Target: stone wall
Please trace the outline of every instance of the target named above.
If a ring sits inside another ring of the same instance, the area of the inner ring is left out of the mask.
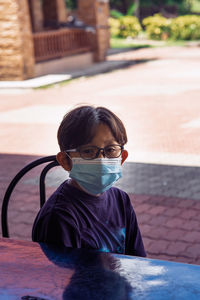
[[[108,22],[109,12],[109,1],[105,0],[79,0],[78,3],[78,16],[84,23],[88,25],[93,26],[96,31],[96,35],[92,34],[90,35],[91,37],[91,42],[94,52],[94,60],[97,61],[104,61],[106,57],[106,53],[109,47],[109,36],[110,38]]]
[[[28,5],[26,0],[0,0],[0,80],[24,80],[22,79],[30,78],[34,76],[34,64],[33,45],[30,20],[28,9]]]
[[[78,18],[84,22],[86,24],[91,26],[95,26],[96,24],[96,16],[95,5],[94,5],[96,0],[78,0]]]
[[[67,10],[65,5],[65,1],[63,0],[57,0],[57,17],[59,22],[67,22]]]
[[[102,0],[98,0],[95,2],[96,20],[96,24],[97,32],[96,30],[97,40],[97,49],[94,57],[96,61],[104,61],[106,58],[106,54],[109,47],[110,34],[108,22],[109,14],[109,8],[108,1]]]

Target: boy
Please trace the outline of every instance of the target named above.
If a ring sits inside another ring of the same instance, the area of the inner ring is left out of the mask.
[[[61,150],[57,155],[57,160],[64,169],[69,172],[70,179],[65,181],[52,195],[39,212],[34,223],[33,228],[32,237],[33,241],[59,244],[68,247],[97,249],[101,251],[141,256],[146,256],[141,236],[136,217],[129,198],[127,194],[119,189],[112,186],[114,182],[121,177],[121,166],[128,156],[128,152],[124,150],[124,146],[127,142],[127,137],[125,127],[119,118],[109,110],[103,107],[81,106],[67,113],[62,121],[58,130],[58,142]]]

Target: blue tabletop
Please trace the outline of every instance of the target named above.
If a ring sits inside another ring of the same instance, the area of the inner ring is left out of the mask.
[[[16,241],[9,239],[0,239],[0,299],[11,300],[18,299],[33,300],[40,299],[93,300],[109,300],[113,299],[118,300],[131,300],[135,299],[162,300],[179,300],[183,299],[187,300],[200,299],[200,266],[143,258],[99,252],[85,249],[63,249],[48,245],[29,242]]]

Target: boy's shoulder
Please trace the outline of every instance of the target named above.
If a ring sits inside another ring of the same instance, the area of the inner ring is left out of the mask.
[[[48,205],[49,208],[52,207],[56,208],[55,207],[61,204],[67,204],[70,200],[70,196],[68,192],[69,192],[70,188],[67,181],[65,181],[54,191],[46,202],[45,205]]]
[[[127,202],[130,202],[130,199],[127,193],[124,191],[116,187],[111,187],[107,192],[109,193],[111,197],[114,197]]]

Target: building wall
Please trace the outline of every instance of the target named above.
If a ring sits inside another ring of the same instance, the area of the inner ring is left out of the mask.
[[[43,30],[42,29],[43,18],[47,20],[52,20],[58,22],[64,22],[67,17],[67,12],[65,9],[64,0],[43,0],[44,7],[42,13],[41,12],[37,0],[0,0],[0,80],[22,80],[34,77],[35,75],[35,64],[33,39],[29,5],[30,4],[34,10],[32,15],[35,19],[35,25],[33,21],[32,23],[35,32]],[[106,52],[108,48],[109,33],[108,24],[108,1],[104,0],[78,0],[78,16],[88,25],[93,26],[96,31],[96,34],[92,33],[90,34],[92,47],[95,61],[101,61],[105,60]]]
[[[55,0],[51,1],[47,0],[43,0],[43,10],[45,25],[54,24],[52,23],[56,24],[57,22],[57,11],[56,2]]]
[[[67,20],[67,11],[64,0],[43,0],[43,8],[44,20],[47,26],[48,24],[49,26],[58,24],[61,22],[66,22]]]
[[[96,0],[78,0],[78,17],[86,24],[91,26],[95,26],[96,24],[96,18],[95,5],[94,5]]]
[[[38,32],[43,31],[44,22],[42,6],[41,0],[28,0],[29,6],[29,11],[31,19],[32,29],[33,32]]]
[[[96,31],[96,33],[91,40],[92,45],[94,52],[94,60],[97,61],[104,61],[106,57],[106,53],[108,48],[109,48],[109,28],[108,24],[109,10],[109,1],[103,0],[79,0],[78,3],[78,16],[84,23],[88,25],[93,26]]]
[[[25,0],[0,0],[0,80],[21,80],[26,78],[30,78],[34,76],[34,65],[33,44],[31,30],[30,17],[29,17],[27,1]]]

